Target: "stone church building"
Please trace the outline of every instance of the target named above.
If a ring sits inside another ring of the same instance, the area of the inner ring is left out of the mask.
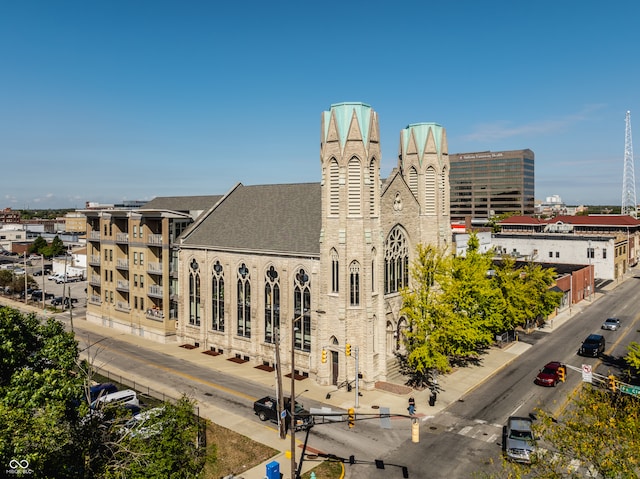
[[[400,339],[407,323],[400,314],[401,304],[400,290],[409,284],[409,271],[419,242],[450,249],[451,237],[449,210],[449,160],[445,128],[435,123],[413,123],[401,131],[397,165],[385,179],[380,176],[381,151],[378,114],[365,103],[338,103],[321,114],[320,183],[284,184],[248,186],[237,184],[177,238],[179,290],[176,329],[177,341],[260,365],[274,366],[277,346],[284,372],[290,369],[292,344],[295,351],[295,372],[325,385],[354,381],[357,361],[361,389],[372,389],[377,381],[385,381],[396,362],[394,353],[403,347]]]

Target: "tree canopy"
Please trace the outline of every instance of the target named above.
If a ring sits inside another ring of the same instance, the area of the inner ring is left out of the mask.
[[[53,319],[42,321],[33,314],[25,315],[12,308],[0,307],[0,459],[5,466],[13,460],[27,461],[34,477],[55,477],[91,479],[132,478],[188,478],[197,477],[208,457],[198,441],[201,424],[194,412],[194,402],[184,397],[174,404],[167,402],[162,405],[163,414],[145,426],[154,426],[153,433],[139,436],[130,434],[123,427],[124,421],[130,417],[124,409],[107,405],[99,409],[90,409],[84,393],[90,376],[90,365],[79,362],[78,346],[73,333],[65,331],[63,324]]]
[[[518,269],[514,260],[507,257],[497,264],[493,261],[493,252],[480,253],[477,235],[471,234],[465,256],[451,257],[431,246],[418,245],[416,258],[411,268],[411,287],[402,291],[403,305],[401,312],[407,319],[408,327],[404,333],[406,350],[405,371],[412,376],[412,382],[416,385],[429,381],[427,375],[434,371],[445,373],[454,365],[475,360],[481,352],[492,344],[496,335],[547,317],[559,303],[562,294],[549,289],[554,283],[555,272],[530,263]]]

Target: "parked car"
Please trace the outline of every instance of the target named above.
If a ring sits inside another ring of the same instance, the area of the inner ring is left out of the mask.
[[[521,417],[511,416],[508,420],[505,430],[505,443],[504,447],[507,458],[512,461],[527,464],[531,462],[531,457],[535,450],[535,441],[532,429],[532,420],[527,417]]]
[[[72,305],[78,303],[78,299],[76,298],[63,297],[59,296],[51,300],[50,304],[53,306],[59,306],[63,304],[64,302],[64,307],[68,307],[70,303]]]
[[[591,334],[584,340],[577,353],[582,356],[598,357],[600,354],[604,353],[605,347],[605,338],[601,335],[595,334]]]
[[[58,279],[58,278],[63,276],[63,275],[59,273],[55,273],[48,276],[48,280],[50,280],[54,281]]]
[[[278,422],[278,415],[277,398],[270,396],[266,396],[254,402],[254,411],[261,421],[271,420],[273,422]],[[313,425],[314,421],[313,416],[310,415],[309,411],[306,411],[300,403],[296,402],[295,407],[295,427],[296,431],[300,430],[304,430],[309,426]],[[290,411],[290,399],[286,398],[284,406],[286,411]],[[287,421],[289,422],[290,415],[287,412]]]
[[[540,371],[536,377],[534,383],[543,386],[556,386],[560,380],[560,368],[565,368],[564,371],[566,374],[566,368],[561,362],[553,361],[546,364]]]
[[[40,290],[36,290],[31,293],[31,300],[34,301],[42,301],[43,297],[43,292]],[[51,300],[55,298],[55,296],[53,293],[49,293],[45,292],[44,295],[44,299],[47,300]]]
[[[601,327],[601,329],[614,331],[619,329],[620,325],[620,320],[617,318],[607,318],[604,322]]]
[[[114,393],[118,391],[118,388],[114,384],[110,383],[100,383],[90,387],[90,402],[92,403],[100,397],[105,395]]]
[[[94,409],[102,407],[106,405],[118,406],[131,405],[137,407],[141,407],[136,392],[132,390],[128,389],[100,396],[90,404],[91,409]]]
[[[127,433],[132,437],[139,437],[145,439],[161,433],[166,421],[162,417],[165,412],[165,407],[157,407],[155,408],[148,409],[135,415],[124,424],[123,428],[123,432]]]

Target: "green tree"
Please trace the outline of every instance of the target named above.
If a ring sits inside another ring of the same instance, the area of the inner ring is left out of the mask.
[[[123,409],[107,406],[102,409],[90,410],[87,401],[83,400],[83,392],[89,378],[90,364],[78,362],[78,346],[73,334],[65,331],[63,324],[53,319],[42,322],[34,315],[25,315],[12,308],[0,307],[0,461],[6,465],[13,459],[28,461],[34,477],[62,477],[71,479],[152,478],[156,477],[188,478],[197,477],[206,461],[205,450],[198,444],[199,420],[193,413],[194,403],[184,397],[175,405],[165,403],[161,426],[157,435],[142,437],[127,436],[122,426],[125,418]]]
[[[45,239],[40,236],[39,235],[29,247],[28,250],[29,255],[33,253],[37,254],[44,254],[47,250],[48,245]]]
[[[56,235],[52,241],[50,245],[49,245],[43,250],[43,254],[47,257],[52,258],[50,257],[58,256],[66,252],[66,248],[63,243],[61,239]]]
[[[627,354],[624,359],[627,364],[636,371],[640,370],[640,344],[634,341],[628,345],[627,350]]]
[[[492,343],[496,333],[505,331],[504,318],[505,303],[500,289],[496,287],[492,279],[493,265],[492,252],[480,253],[478,249],[479,244],[476,234],[471,234],[466,255],[453,258],[451,266],[450,274],[446,275],[441,282],[442,294],[441,301],[447,304],[453,314],[457,317],[456,326],[463,326],[458,335],[458,344],[455,349],[463,357],[473,356],[479,351]]]

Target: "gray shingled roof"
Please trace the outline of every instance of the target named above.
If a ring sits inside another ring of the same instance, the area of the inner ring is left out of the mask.
[[[185,196],[163,197],[157,197],[143,205],[141,209],[151,209],[177,211],[185,212],[194,211],[205,211],[212,207],[218,201],[222,198],[222,195],[206,195],[204,196]]]
[[[239,185],[185,237],[182,244],[186,246],[200,246],[245,251],[256,251],[319,255],[320,249],[319,243],[321,226],[321,188],[319,183],[262,185],[250,186]]]

